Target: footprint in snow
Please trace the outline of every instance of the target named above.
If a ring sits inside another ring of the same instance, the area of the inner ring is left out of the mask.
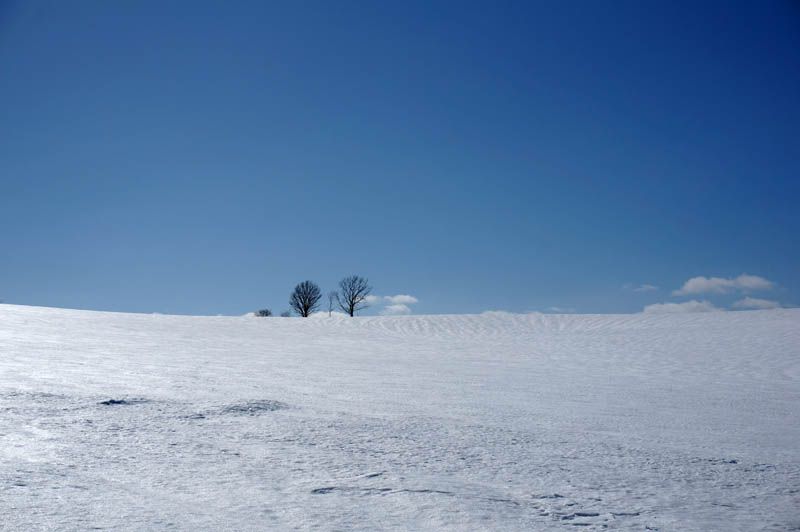
[[[282,402],[273,400],[256,400],[247,402],[229,405],[222,407],[219,411],[220,414],[224,414],[257,415],[265,412],[269,412],[288,408],[288,405]]]
[[[102,401],[98,404],[108,406],[113,406],[132,405],[137,404],[148,403],[149,400],[142,398],[134,398],[130,399],[110,399]]]

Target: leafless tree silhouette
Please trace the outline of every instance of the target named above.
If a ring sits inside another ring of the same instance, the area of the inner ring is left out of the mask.
[[[358,311],[368,307],[365,301],[373,288],[369,285],[367,279],[356,275],[352,275],[341,280],[339,284],[339,291],[337,295],[337,303],[341,309],[352,317]]]
[[[333,312],[334,305],[338,300],[338,292],[336,291],[332,291],[328,293],[329,313],[329,318],[332,314],[332,310]]]
[[[307,317],[318,308],[321,297],[322,297],[320,289],[316,284],[311,281],[303,281],[296,286],[293,291],[290,298],[290,306],[296,313],[303,317]]]

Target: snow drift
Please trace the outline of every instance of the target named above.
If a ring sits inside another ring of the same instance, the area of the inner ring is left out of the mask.
[[[11,530],[82,530],[87,528],[213,530],[363,529],[548,530],[563,528],[693,530],[782,530],[800,526],[800,311],[787,309],[701,314],[416,316],[315,319],[136,315],[0,305],[0,527]]]

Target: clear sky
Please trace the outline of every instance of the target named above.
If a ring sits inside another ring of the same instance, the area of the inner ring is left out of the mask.
[[[725,306],[750,297],[738,306],[800,305],[800,6],[791,2],[321,2],[0,1],[0,298],[8,303],[129,311],[235,315],[261,307],[284,310],[294,283],[309,278],[329,291],[344,274],[363,273],[379,295],[409,294],[420,301],[407,307],[415,313],[458,313],[500,309],[514,311],[635,312],[655,303]],[[688,279],[707,276],[678,291]]]

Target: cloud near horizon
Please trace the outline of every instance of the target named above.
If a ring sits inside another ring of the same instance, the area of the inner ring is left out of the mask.
[[[411,314],[412,310],[410,306],[419,302],[418,298],[407,294],[398,294],[389,296],[371,295],[367,296],[366,301],[369,305],[373,306],[386,305],[377,312],[381,315],[404,315]]]
[[[365,302],[370,305],[375,305],[381,302],[382,301],[382,297],[374,295],[367,295],[365,299]]]
[[[648,305],[644,307],[643,312],[647,314],[668,313],[684,313],[713,312],[724,311],[724,309],[718,308],[708,301],[702,301],[693,300],[681,303],[661,303]]]
[[[411,308],[404,304],[391,304],[383,308],[380,312],[381,315],[406,315],[411,314]]]
[[[643,284],[635,285],[631,283],[627,283],[622,287],[627,290],[631,290],[635,292],[646,292],[655,291],[659,289],[659,287],[655,285],[645,283]]]
[[[547,311],[550,312],[562,314],[571,314],[576,312],[576,308],[566,307],[550,306],[552,307],[548,307]]]
[[[406,305],[418,303],[418,299],[413,296],[405,294],[401,294],[393,296],[384,296],[384,300],[388,302],[393,305]]]
[[[646,292],[658,290],[658,286],[653,285],[649,284],[643,284],[639,286],[634,288],[633,290],[637,292]]]
[[[781,308],[782,306],[778,301],[763,299],[748,297],[746,297],[733,303],[732,307],[738,309],[770,309]]]
[[[742,274],[734,278],[708,277],[700,276],[694,277],[686,281],[681,288],[673,291],[671,295],[676,296],[699,294],[723,294],[733,292],[743,292],[771,290],[776,284],[760,276]]]

